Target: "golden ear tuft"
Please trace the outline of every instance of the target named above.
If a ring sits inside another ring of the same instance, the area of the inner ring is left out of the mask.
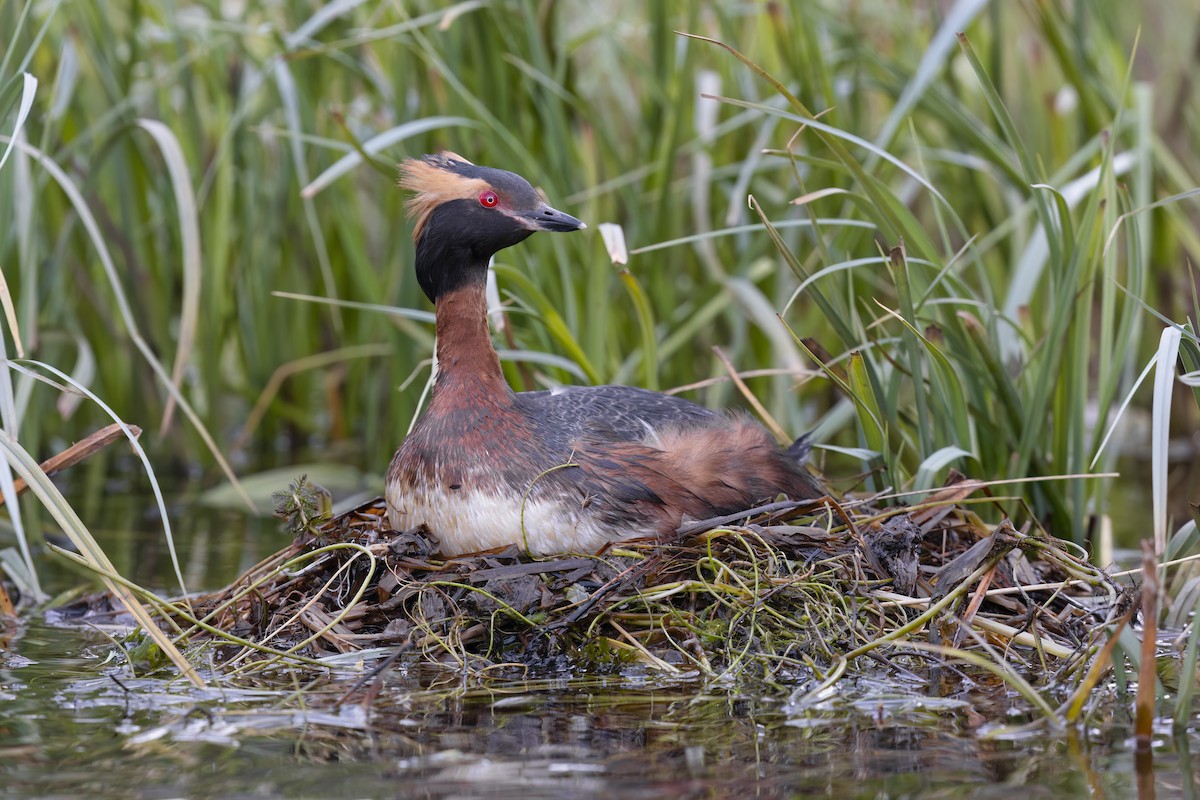
[[[470,165],[468,161],[447,151],[436,155],[427,155],[420,159],[412,158],[405,159],[399,166],[399,186],[415,193],[406,203],[406,211],[409,218],[415,220],[413,237],[415,241],[419,240],[431,214],[438,206],[456,199],[474,199],[484,190],[491,188],[487,181],[477,178],[469,178],[454,172],[452,165],[455,161]]]

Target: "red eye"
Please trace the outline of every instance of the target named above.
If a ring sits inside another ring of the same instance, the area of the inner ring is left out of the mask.
[[[496,206],[498,203],[498,197],[493,191],[485,191],[479,195],[479,202],[485,207],[491,208]]]

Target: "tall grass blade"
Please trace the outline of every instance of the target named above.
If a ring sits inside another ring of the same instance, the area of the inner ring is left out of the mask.
[[[1175,701],[1173,724],[1177,732],[1184,731],[1195,720],[1194,701],[1196,694],[1196,682],[1193,677],[1196,675],[1198,650],[1200,650],[1200,594],[1197,594],[1195,601],[1191,608],[1189,634],[1186,641],[1180,672],[1180,678]]]
[[[271,296],[287,299],[318,304],[336,305],[341,308],[369,311],[416,321],[433,325],[436,320],[434,313],[428,311],[377,304],[373,304],[312,295],[306,295],[283,291],[273,291]]]
[[[553,337],[588,376],[589,381],[595,385],[602,382],[596,369],[589,360],[553,302],[524,273],[507,265],[496,265],[495,269],[498,276],[515,285],[536,310],[541,320]]]
[[[13,131],[0,159],[0,170],[5,165],[13,149],[15,140],[19,137],[29,113],[37,90],[38,82],[34,76],[25,72],[22,76],[23,83],[21,96],[15,121]]]
[[[619,279],[627,291],[633,304],[641,333],[642,345],[641,359],[643,364],[644,388],[658,391],[658,366],[657,343],[653,313],[648,297],[638,280],[629,270],[624,269],[619,271]]]
[[[941,72],[957,41],[957,32],[965,30],[983,9],[987,7],[989,0],[957,0],[945,16],[924,52],[912,76],[897,99],[873,144],[882,151],[888,147],[903,120],[917,104],[926,90]]]
[[[66,194],[92,242],[110,285],[121,316],[132,341],[197,431],[230,482],[240,494],[248,509],[254,510],[254,503],[241,489],[235,474],[201,419],[182,395],[176,391],[167,372],[141,334],[99,226],[86,201],[73,181],[57,164],[38,148],[20,141],[16,145],[39,163]]]
[[[88,387],[92,385],[97,374],[97,365],[95,353],[87,339],[80,335],[74,335],[73,339],[77,349],[77,354],[75,363],[70,373],[71,381],[84,387]],[[56,403],[56,408],[60,416],[65,420],[71,418],[83,400],[83,395],[75,392],[66,392],[61,394]]]
[[[38,84],[37,79],[28,73],[22,73],[22,91],[13,130],[0,161],[0,170],[5,165],[17,141],[23,139],[23,129],[35,96]],[[24,348],[16,312],[6,277],[0,273],[0,304],[2,304],[5,317],[18,357],[24,357]],[[25,206],[25,212],[19,212],[18,218],[25,217],[28,224],[31,202],[17,197],[16,201]],[[27,224],[20,227],[23,232],[27,229]],[[4,73],[0,72],[0,81]]]
[[[362,143],[362,151],[370,155],[376,154],[386,148],[410,138],[431,131],[454,127],[479,128],[478,123],[465,117],[436,116],[407,122],[371,137]],[[301,189],[301,198],[309,199],[314,197],[341,177],[347,175],[364,162],[363,154],[357,151],[345,154]]]
[[[1162,331],[1155,361],[1155,376],[1152,406],[1152,437],[1151,472],[1154,546],[1156,554],[1161,555],[1166,552],[1167,532],[1167,474],[1172,392],[1174,386],[1180,339],[1180,331],[1169,326]]]
[[[892,277],[897,289],[901,318],[907,322],[907,330],[903,338],[905,356],[916,409],[915,426],[917,430],[920,457],[924,458],[932,453],[935,425],[927,402],[924,356],[921,337],[915,335],[916,315],[903,242],[892,248],[889,255]]]
[[[280,60],[274,64],[274,76],[277,89],[283,104],[288,127],[292,134],[289,141],[294,170],[301,185],[306,185],[310,182],[301,136],[303,132],[299,109],[300,99],[293,75],[286,61]],[[337,297],[336,283],[323,229],[311,197],[302,197],[301,201],[305,218],[323,281],[325,294],[330,297]],[[344,331],[340,309],[331,306],[331,320],[339,337]]]
[[[0,436],[0,452],[7,464],[17,471],[87,562],[100,573],[107,589],[136,620],[175,665],[195,686],[203,688],[205,684],[195,669],[161,630],[147,611],[121,583],[114,579],[119,574],[106,555],[60,492],[41,470],[35,460],[16,442],[4,436]]]
[[[307,43],[324,28],[338,18],[362,4],[365,0],[334,0],[323,5],[302,24],[294,30],[284,36],[285,45],[289,51]]]
[[[34,564],[27,529],[17,501],[18,494],[13,477],[13,467],[6,461],[0,469],[0,492],[9,511],[9,518],[14,530],[27,575],[32,581],[33,598],[37,603],[45,599]],[[15,401],[11,372],[0,367],[0,426],[0,440],[7,439],[15,443],[20,433],[21,417]],[[8,362],[7,344],[0,335],[0,361]]]
[[[913,179],[946,207],[952,210],[950,204],[926,177],[897,157],[867,140],[848,131],[806,116],[794,114],[767,104],[753,102],[727,97],[714,97],[713,99],[737,107],[756,110],[769,115],[781,117],[796,122],[825,134],[824,141],[844,141],[863,149],[876,158],[886,161],[899,169]],[[882,206],[888,205],[881,202],[884,189],[881,184],[864,171],[861,176],[864,187],[872,197],[872,201]],[[851,158],[857,168],[850,171],[857,173],[863,167],[849,156],[849,151],[845,151],[847,158]]]
[[[182,392],[183,375],[194,348],[199,316],[202,271],[199,217],[187,164],[178,140],[167,126],[156,120],[144,119],[137,122],[140,127],[152,136],[161,151],[174,192],[182,250],[180,262],[183,288],[177,345],[171,382],[177,393]],[[175,407],[174,394],[168,396],[160,427],[164,435],[169,431]]]
[[[0,271],[0,301],[8,328],[14,344],[18,357],[24,357],[24,350],[17,313],[13,301],[7,278],[4,274]]]
[[[789,333],[780,323],[779,315],[769,299],[750,281],[739,278],[729,278],[724,281],[725,289],[730,292],[741,311],[772,342],[772,359],[793,371],[801,371],[804,366],[799,353],[794,347]]]
[[[629,255],[637,255],[712,239],[735,236],[751,232],[761,232],[768,229],[765,224],[746,224],[695,234],[658,242],[635,248],[629,251]],[[877,227],[869,221],[829,218],[815,219],[816,226],[842,226],[867,230],[873,230]],[[798,220],[781,220],[770,223],[776,230],[795,228],[812,228],[815,221],[804,219]]]
[[[1103,453],[1109,441],[1116,430],[1125,411],[1132,401],[1137,390],[1145,380],[1158,363],[1157,358],[1153,358],[1147,364],[1133,384],[1112,417],[1112,421],[1101,442],[1097,448],[1094,456],[1088,468],[1093,469]]]
[[[847,384],[859,413],[859,427],[863,434],[866,447],[880,453],[885,464],[890,468],[892,461],[890,449],[887,440],[888,431],[882,422],[884,415],[876,396],[876,390],[867,371],[863,355],[859,353],[852,353],[847,368]]]
[[[1033,233],[1021,254],[1007,286],[1002,312],[1005,316],[1014,317],[1019,309],[1029,304],[1044,273],[1050,254],[1050,241],[1048,229],[1040,224]],[[1059,192],[1069,208],[1073,208],[1098,187],[1103,168],[1095,167],[1078,178],[1066,183]],[[1117,176],[1126,174],[1137,165],[1137,155],[1132,153],[1118,153],[1112,159],[1111,174]]]
[[[984,96],[1005,137],[1017,158],[1027,187],[1037,183],[1037,172],[1032,155],[1024,144],[1015,124],[1003,100],[979,59],[965,34],[961,33],[957,36],[961,47],[984,92]],[[1042,227],[1048,233],[1052,230],[1053,218],[1043,196],[1035,191],[1033,196]],[[1056,237],[1048,236],[1052,260],[1058,262],[1061,258]]]
[[[956,446],[946,446],[937,450],[922,460],[917,469],[912,488],[914,490],[926,490],[934,488],[938,473],[957,460],[965,458],[976,458],[975,454]]]
[[[119,425],[129,444],[141,463],[154,496],[173,568],[182,594],[186,596],[188,592],[178,557],[167,507],[157,476],[148,456],[141,444],[139,438],[111,407],[84,385],[55,367],[42,362],[30,360],[24,363],[50,373],[60,379],[67,386],[93,402],[102,409],[109,418]],[[45,379],[18,363],[9,363],[11,369],[39,380]]]

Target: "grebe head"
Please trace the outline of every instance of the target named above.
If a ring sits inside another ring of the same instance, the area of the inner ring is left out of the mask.
[[[413,237],[417,252],[417,279],[430,300],[469,281],[484,280],[487,261],[498,251],[518,243],[537,231],[564,232],[582,229],[587,226],[576,218],[550,207],[525,178],[508,171],[475,165],[454,153],[444,152],[406,160],[400,166],[400,186],[414,193],[407,205],[408,214],[415,222]]]

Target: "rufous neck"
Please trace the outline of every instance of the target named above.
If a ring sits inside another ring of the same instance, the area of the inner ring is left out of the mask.
[[[476,401],[489,398],[498,402],[511,398],[512,392],[504,378],[498,356],[489,336],[485,288],[483,282],[469,282],[439,295],[435,303],[438,371],[431,408],[459,404],[468,397]]]

